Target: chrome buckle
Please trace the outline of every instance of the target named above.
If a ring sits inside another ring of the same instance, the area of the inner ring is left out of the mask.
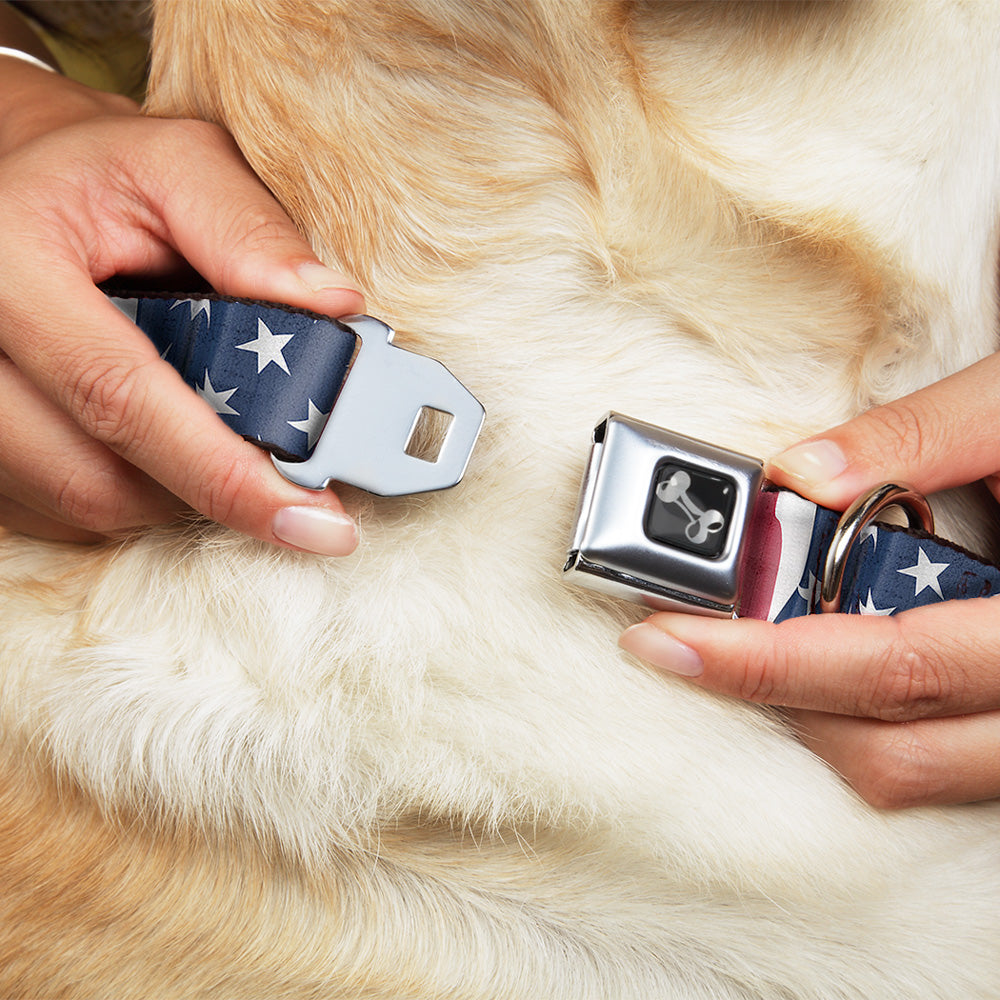
[[[379,496],[397,496],[445,489],[457,484],[464,475],[485,416],[484,408],[461,382],[436,360],[393,346],[394,330],[370,316],[353,316],[339,321],[356,333],[361,343],[330,416],[310,457],[301,463],[272,459],[279,472],[293,483],[319,491],[332,480],[354,485]],[[438,410],[452,418],[436,458],[432,462],[406,451],[424,409]]]
[[[589,462],[586,469],[564,576],[567,581],[663,610],[676,610],[732,618],[739,600],[742,549],[754,503],[764,479],[761,461],[611,412],[595,428]]]

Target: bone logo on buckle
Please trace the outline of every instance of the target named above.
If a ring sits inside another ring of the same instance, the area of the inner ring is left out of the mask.
[[[293,483],[312,489],[322,489],[332,480],[346,482],[380,496],[396,496],[450,488],[462,480],[485,416],[484,408],[465,386],[437,360],[396,347],[393,343],[394,330],[371,316],[354,316],[340,321],[358,335],[361,344],[330,416],[310,457],[302,463],[272,459],[279,472]],[[424,409],[438,410],[452,419],[437,456],[433,462],[407,452],[407,444]]]
[[[677,545],[708,556],[717,556],[725,542],[725,529],[731,514],[734,489],[730,481],[698,470],[681,468],[667,463],[657,475],[653,499],[647,516],[646,533],[655,540]],[[678,536],[676,529],[682,529],[682,537]]]
[[[596,426],[564,574],[568,581],[661,609],[692,611],[722,617],[733,616],[739,596],[739,573],[744,539],[754,503],[764,479],[761,461],[611,412]]]
[[[655,494],[662,503],[676,505],[689,519],[684,531],[685,536],[694,544],[699,545],[705,542],[709,535],[718,533],[725,526],[725,517],[716,509],[705,510],[690,496],[691,476],[683,470],[676,470],[667,479],[656,486]]]

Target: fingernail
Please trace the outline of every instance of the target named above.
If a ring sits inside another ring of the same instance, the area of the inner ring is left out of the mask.
[[[276,538],[298,548],[318,554],[334,556],[349,555],[357,546],[357,526],[349,516],[317,507],[293,506],[279,509],[272,520],[272,532]]]
[[[793,446],[771,459],[769,464],[805,485],[811,487],[822,486],[842,474],[847,468],[848,462],[841,448],[833,441],[822,439]]]
[[[312,292],[343,291],[360,294],[345,275],[318,263],[312,262],[306,262],[297,266],[296,271],[301,280],[307,285]]]
[[[686,677],[697,677],[703,673],[703,662],[698,652],[667,633],[647,622],[643,622],[627,629],[619,639],[619,644],[622,648],[658,668]]]

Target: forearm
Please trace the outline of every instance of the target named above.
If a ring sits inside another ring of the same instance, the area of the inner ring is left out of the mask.
[[[31,139],[60,127],[100,116],[138,113],[138,105],[124,97],[92,89],[20,58],[0,55],[0,157]],[[8,3],[0,2],[0,46],[26,52],[55,68],[55,61],[44,45]]]

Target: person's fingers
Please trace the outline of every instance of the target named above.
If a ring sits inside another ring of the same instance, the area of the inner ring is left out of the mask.
[[[141,185],[154,198],[164,224],[163,240],[173,247],[220,293],[284,303],[335,316],[363,312],[364,298],[349,276],[322,265],[309,245],[281,207],[248,166],[231,137],[218,127],[194,121],[159,122],[158,141],[174,149],[181,164],[187,156],[199,162],[198,184],[185,183],[176,171],[151,170],[139,151],[128,165]]]
[[[0,493],[0,539],[2,539],[5,529],[47,540],[92,543],[107,541],[105,536],[74,527],[63,522],[51,518],[19,503]]]
[[[904,482],[927,494],[991,476],[1000,471],[1000,439],[994,431],[1000,423],[1000,354],[995,354],[974,365],[902,399],[871,410],[850,421],[796,445],[771,459],[765,470],[769,478],[831,508],[842,509],[873,486],[885,481]],[[996,478],[987,479],[998,498]]]
[[[356,545],[356,528],[332,491],[308,492],[284,480],[262,452],[233,433],[158,354],[154,346],[83,274],[69,268],[55,277],[64,294],[46,305],[46,327],[17,341],[15,363],[92,438],[161,483],[168,491],[211,519],[258,538],[333,555],[348,554]],[[9,304],[5,319],[30,330],[33,319],[18,304]],[[277,527],[273,521],[283,508],[316,508],[311,515],[282,516]]]
[[[700,686],[758,703],[893,721],[979,712],[1000,708],[1000,634],[996,626],[1000,604],[992,598],[927,605],[890,617],[815,615],[775,624],[749,619],[719,621],[692,615],[659,613],[623,633],[621,647],[659,668],[684,676]]]
[[[91,533],[106,534],[145,524],[165,523],[174,519],[183,505],[171,493],[86,433],[58,409],[5,358],[0,354],[0,414],[5,432],[0,437],[0,492],[23,507],[34,509],[39,515],[69,524]]]
[[[65,260],[75,262],[99,283],[119,273],[166,272],[182,258],[222,294],[279,302],[334,316],[364,311],[364,298],[350,277],[323,265],[284,211],[246,163],[232,139],[219,127],[203,122],[141,118],[96,119],[43,136],[4,157],[0,180],[5,226],[21,225],[18,240],[38,243]]]
[[[869,803],[881,808],[902,808],[918,805],[941,805],[985,800],[1000,796],[1000,711],[943,718],[926,719],[902,724],[795,710],[788,715],[803,742],[838,771]]]
[[[176,262],[180,250],[224,292],[278,300],[332,314],[361,308],[361,297],[342,276],[331,276],[218,129],[198,123],[139,121],[88,124],[86,149],[93,151],[95,136],[110,142],[128,136],[128,147],[90,162],[75,162],[71,171],[50,158],[66,151],[46,137],[4,159],[0,174],[0,215],[6,220],[0,238],[6,281],[0,292],[1,344],[17,367],[89,436],[146,473],[194,509],[234,529],[274,543],[331,555],[345,555],[356,546],[356,527],[332,491],[308,492],[283,480],[263,453],[234,434],[158,355],[151,342],[96,289],[92,280]],[[42,171],[36,153],[50,166],[41,188],[33,181]],[[204,199],[184,192],[201,189],[202,178],[210,178]],[[113,161],[132,160],[133,175]],[[52,185],[63,193],[57,204],[52,201]],[[228,207],[212,213],[215,197]],[[198,163],[197,182],[191,180],[191,163]],[[146,149],[133,141],[146,136]],[[58,291],[40,297],[39,289]]]

